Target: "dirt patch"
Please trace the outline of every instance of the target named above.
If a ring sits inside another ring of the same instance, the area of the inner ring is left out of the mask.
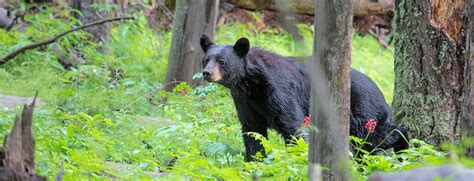
[[[0,94],[0,108],[7,109],[14,109],[18,107],[22,106],[26,104],[30,104],[32,102],[33,98],[34,97],[22,97],[16,96],[4,95]],[[36,101],[36,106],[38,107],[44,105],[44,104],[41,100],[37,98]]]

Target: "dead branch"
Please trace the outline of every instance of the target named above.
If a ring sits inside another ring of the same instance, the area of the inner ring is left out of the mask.
[[[18,49],[7,55],[3,58],[0,61],[0,65],[2,65],[19,54],[24,52],[27,50],[32,49],[55,42],[56,41],[63,36],[64,36],[72,32],[86,28],[93,26],[99,25],[105,23],[119,20],[123,20],[134,19],[134,17],[115,17],[117,18],[112,18],[93,22],[88,24],[71,29],[61,33],[57,35],[52,38],[48,39],[42,41],[27,45]]]

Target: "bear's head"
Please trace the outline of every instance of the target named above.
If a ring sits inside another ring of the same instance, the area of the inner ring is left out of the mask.
[[[236,83],[241,78],[245,75],[245,66],[246,56],[250,49],[249,40],[246,38],[242,38],[237,41],[234,46],[227,45],[215,45],[206,34],[203,34],[200,39],[200,43],[201,47],[205,54],[203,61],[203,76],[206,81],[219,83],[225,86],[230,86]]]

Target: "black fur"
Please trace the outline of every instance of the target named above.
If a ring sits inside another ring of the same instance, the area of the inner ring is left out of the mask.
[[[214,44],[207,35],[203,34],[200,39],[200,43],[201,47],[204,52],[207,52],[210,47],[214,45]]]
[[[264,149],[258,140],[244,133],[255,132],[267,137],[267,128],[273,128],[284,137],[286,143],[291,142],[291,137],[299,135],[299,131],[303,124],[304,117],[309,115],[310,85],[309,75],[301,68],[296,65],[294,59],[256,48],[250,48],[248,39],[242,38],[233,46],[224,46],[214,45],[207,36],[201,36],[201,47],[206,53],[203,62],[204,69],[208,62],[218,59],[222,78],[218,83],[222,84],[230,89],[242,127],[247,161],[253,161],[252,156],[259,152],[265,154]],[[367,133],[364,125],[369,118],[376,119],[378,125],[375,133],[369,137],[373,147],[382,141],[394,127],[391,123],[391,111],[377,86],[366,76],[352,69],[351,76],[351,125],[350,134],[363,138]],[[380,148],[396,147],[396,150],[404,149],[408,146],[402,143],[398,135],[394,133],[386,139]],[[401,130],[405,135],[407,131]]]
[[[377,123],[375,131],[369,135],[368,140],[372,145],[365,145],[363,150],[372,151],[375,147],[383,149],[388,149],[393,147],[395,152],[408,148],[408,144],[406,139],[408,139],[407,131],[404,128],[395,126],[392,122],[392,112],[383,95],[375,83],[365,75],[352,68],[351,75],[351,108],[350,135],[356,136],[360,138],[365,138],[368,132],[366,128],[364,127],[369,119],[374,119]],[[397,131],[392,131],[396,129],[403,134],[403,138]]]
[[[234,50],[239,57],[244,57],[248,52],[250,47],[249,44],[249,40],[246,38],[242,38],[240,39],[239,39],[236,43],[233,48],[234,48]]]

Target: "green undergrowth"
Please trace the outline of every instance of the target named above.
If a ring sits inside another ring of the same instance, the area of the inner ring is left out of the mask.
[[[193,88],[181,83],[172,93],[162,92],[171,37],[171,32],[154,32],[147,27],[145,17],[138,13],[136,21],[116,23],[112,30],[110,42],[99,46],[87,40],[91,36],[82,30],[59,39],[59,44],[65,49],[77,49],[88,63],[69,70],[63,69],[50,49],[51,45],[28,51],[0,67],[0,94],[31,96],[39,90],[40,98],[45,104],[35,110],[34,123],[37,173],[53,179],[62,168],[65,180],[88,179],[153,179],[152,174],[163,173],[168,175],[157,179],[217,179],[248,180],[255,177],[263,179],[306,179],[308,144],[301,140],[295,140],[295,146],[286,147],[280,136],[271,130],[269,140],[262,140],[269,156],[259,162],[245,163],[239,123],[229,92],[222,86],[210,84]],[[294,43],[288,33],[275,34],[271,31],[249,32],[242,23],[230,23],[217,28],[216,43],[232,44],[242,36],[248,37],[253,45],[290,56],[307,56],[311,52],[312,28],[307,25],[297,25],[304,36],[304,42]],[[354,35],[352,54],[353,67],[368,75],[377,83],[389,102],[393,99],[393,48],[383,49],[374,38]],[[354,179],[364,179],[374,171],[396,171],[427,164],[443,162],[445,154],[420,141],[412,140],[413,147],[404,154],[396,155],[392,153],[364,157],[365,162],[350,162]],[[24,16],[30,25],[24,33],[0,29],[0,57],[23,45],[49,37],[77,25],[73,17],[63,18],[51,16],[54,9],[50,8],[41,13]],[[11,127],[15,116],[20,109],[0,110],[0,135],[5,135]],[[459,159],[453,161],[463,163],[472,166],[472,162]],[[101,48],[105,48],[104,53],[96,50]]]

